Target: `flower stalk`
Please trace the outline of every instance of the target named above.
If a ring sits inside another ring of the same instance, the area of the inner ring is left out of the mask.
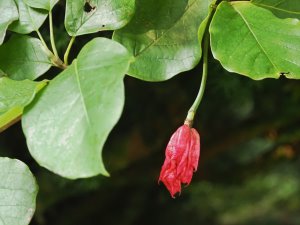
[[[208,71],[208,55],[209,39],[209,35],[207,31],[204,38],[203,57],[203,69],[201,82],[199,90],[196,98],[194,102],[188,112],[185,122],[188,126],[192,127],[192,126],[197,109],[198,109],[204,94],[206,83]]]

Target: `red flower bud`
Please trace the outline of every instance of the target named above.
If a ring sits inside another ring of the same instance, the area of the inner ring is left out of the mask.
[[[185,124],[180,127],[177,130],[172,136],[167,146],[165,153],[165,160],[160,173],[159,182],[162,181],[166,187],[169,191],[172,197],[178,192],[181,193],[181,183],[189,185],[191,181],[193,173],[197,170],[200,153],[200,137],[198,132],[193,128],[191,128]]]

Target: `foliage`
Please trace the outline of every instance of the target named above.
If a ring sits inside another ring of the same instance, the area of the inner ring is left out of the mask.
[[[100,38],[96,38],[91,41],[82,49],[77,58],[71,65],[51,81],[48,87],[40,93],[33,103],[27,108],[22,121],[23,128],[31,155],[36,159],[38,163],[62,176],[70,178],[89,177],[99,174],[108,175],[103,164],[101,151],[108,134],[119,118],[124,104],[124,96],[123,77],[128,68],[130,56],[125,48],[119,44],[108,39]],[[49,104],[56,109],[54,111],[48,109]]]
[[[35,210],[35,200],[37,193],[38,188],[34,178],[29,169],[24,163],[18,160],[6,158],[0,158],[0,166],[1,170],[0,175],[1,182],[0,189],[1,202],[0,221],[1,224],[19,224],[25,225],[29,223],[33,214]]]
[[[212,54],[227,71],[243,75],[255,80],[284,77],[295,79],[300,78],[300,62],[298,56],[300,52],[300,27],[299,22],[300,8],[294,0],[253,0],[249,1],[171,0],[162,1],[156,0],[123,0],[75,1],[67,0],[65,7],[60,0],[11,0],[0,2],[0,88],[0,131],[15,123],[22,115],[22,126],[31,156],[43,167],[63,177],[73,179],[95,176],[99,174],[108,175],[102,160],[102,149],[109,134],[121,116],[124,103],[124,86],[123,82],[125,74],[138,79],[148,81],[166,81],[182,72],[194,69],[202,57],[206,63],[204,37],[210,36],[210,45]],[[220,115],[220,121],[229,114],[237,116],[236,124],[247,119],[257,105],[251,99],[252,91],[245,91],[229,103],[230,113]],[[55,40],[55,33],[62,21],[53,20],[56,9],[65,9],[64,26],[70,38],[63,59],[58,54],[61,50]],[[0,217],[4,224],[28,224],[32,215],[21,211],[13,216],[24,220],[10,222],[6,207],[0,207]],[[23,195],[15,205],[22,204],[24,198],[31,198],[31,206],[26,199],[26,205],[33,213],[36,187],[31,186],[30,195]],[[239,162],[247,163],[254,157],[271,148],[273,143],[267,142],[262,150],[244,157],[241,152]],[[225,224],[237,224],[231,218],[232,211],[228,210],[218,219]],[[227,81],[220,78],[220,86],[226,85]],[[94,37],[100,30],[105,37]],[[210,117],[212,127],[218,123]],[[285,121],[280,120],[276,126],[280,127]],[[24,180],[24,185],[29,184],[32,180]],[[140,100],[151,100],[147,95]],[[160,108],[156,107],[155,113],[159,114]],[[50,81],[41,81],[46,76]],[[8,166],[4,163],[3,168],[8,170]],[[142,95],[142,90],[134,95]],[[50,37],[43,39],[46,33]],[[70,55],[73,59],[69,65]],[[238,212],[242,217],[244,212]]]
[[[292,12],[285,11],[285,7],[278,5],[274,7],[268,2],[264,3],[266,8],[259,7],[263,2],[252,4],[245,2],[233,2],[235,3],[222,2],[219,6],[210,28],[212,43],[212,51],[215,56],[227,70],[248,76],[254,79],[273,78],[277,78],[282,74],[289,78],[300,78],[300,62],[297,57],[300,52],[299,32],[300,24]],[[287,12],[285,16],[286,19],[282,19],[274,15],[272,11],[268,10],[268,5],[274,10]]]

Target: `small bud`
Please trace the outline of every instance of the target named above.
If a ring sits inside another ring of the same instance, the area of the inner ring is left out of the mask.
[[[176,193],[181,192],[181,183],[189,185],[192,179],[193,172],[197,170],[200,153],[200,137],[197,131],[186,124],[185,124],[180,127],[177,130],[172,136],[167,146],[165,153],[165,160],[160,173],[159,181],[163,182],[173,198]]]

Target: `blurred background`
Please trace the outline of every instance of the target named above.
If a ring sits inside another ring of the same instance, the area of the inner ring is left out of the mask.
[[[192,70],[181,74],[165,82],[157,83],[148,83],[127,76],[125,80],[126,92],[126,102],[123,115],[106,142],[104,149],[104,161],[111,174],[110,178],[100,176],[88,179],[68,180],[60,177],[40,167],[31,157],[27,149],[24,136],[19,123],[0,134],[0,155],[19,159],[27,163],[36,177],[40,190],[38,195],[36,213],[30,225],[99,225],[103,224],[118,225],[180,225],[184,224],[195,225],[300,225],[300,81],[282,78],[254,81],[240,75],[226,72],[211,55],[209,65],[209,74],[204,99],[200,106],[194,125],[201,135],[201,157],[198,171],[194,175],[191,185],[183,189],[181,195],[172,199],[163,184],[158,185],[157,181],[164,158],[165,147],[171,135],[184,121],[186,114],[196,95],[200,84],[202,69],[201,65]],[[54,8],[55,34],[61,57],[69,40],[63,26],[64,14],[64,0]],[[111,37],[111,31],[77,37],[72,54],[74,59],[82,46],[94,37],[99,36]],[[52,68],[43,78],[51,78],[60,71]],[[47,22],[41,30],[46,40],[49,33]]]

